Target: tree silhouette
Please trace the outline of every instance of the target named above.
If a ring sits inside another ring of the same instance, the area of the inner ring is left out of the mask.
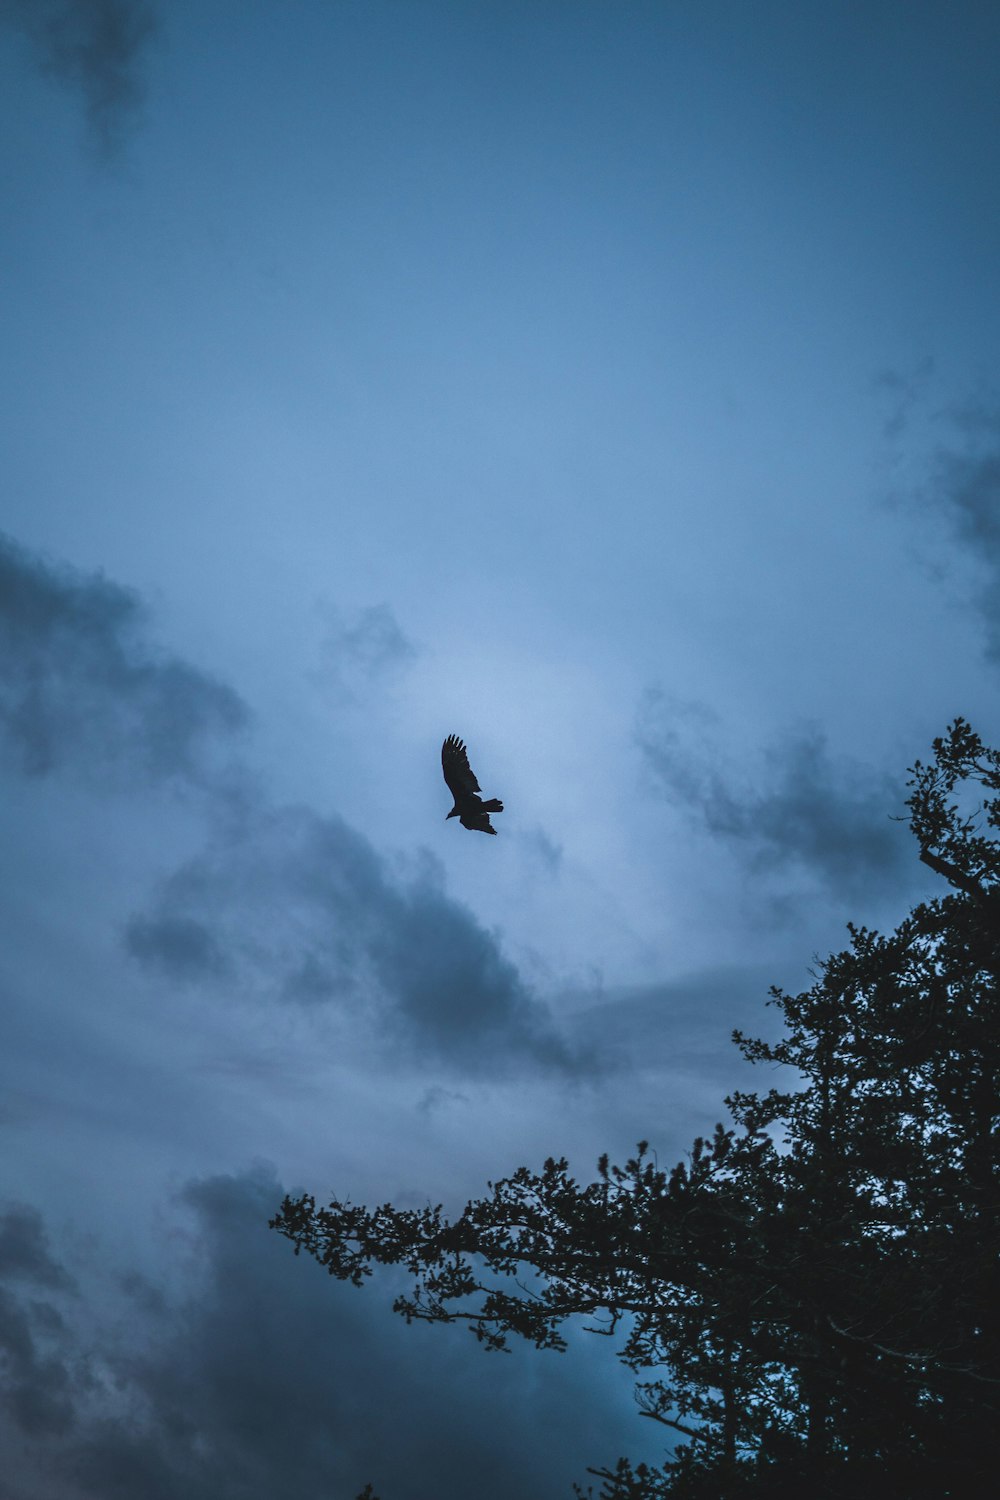
[[[795,996],[772,990],[785,1030],[775,1044],[734,1034],[749,1061],[781,1066],[788,1087],[733,1094],[726,1102],[732,1118],[670,1172],[661,1171],[644,1142],[621,1168],[602,1157],[593,1183],[575,1182],[565,1160],[549,1159],[538,1174],[521,1167],[451,1220],[437,1207],[416,1211],[286,1198],[272,1225],[339,1278],[360,1285],[376,1265],[403,1265],[415,1281],[394,1306],[408,1321],[465,1322],[488,1350],[501,1350],[514,1335],[543,1348],[563,1349],[565,1322],[577,1318],[618,1342],[617,1354],[636,1375],[640,1411],[666,1428],[676,1444],[661,1469],[621,1460],[615,1470],[593,1471],[601,1500],[815,1496],[970,1497],[994,1495],[1000,1446],[1000,1002],[1000,757],[959,718],[934,745],[934,763],[912,768],[909,820],[924,862],[947,881],[951,891],[914,909],[890,936],[851,926],[849,948],[824,962],[811,989]]]

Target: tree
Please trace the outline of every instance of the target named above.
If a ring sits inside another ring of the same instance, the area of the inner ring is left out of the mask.
[[[669,1430],[677,1444],[661,1469],[620,1461],[615,1471],[595,1471],[601,1500],[884,1495],[905,1499],[992,1496],[1000,1447],[1000,860],[1000,760],[960,718],[934,746],[933,764],[913,766],[907,807],[922,860],[951,886],[946,894],[916,907],[890,937],[851,926],[849,948],[823,963],[811,988],[798,996],[771,991],[785,1028],[777,1043],[733,1035],[748,1060],[781,1066],[788,1086],[728,1098],[731,1119],[670,1172],[661,1171],[644,1142],[622,1168],[601,1159],[595,1181],[578,1184],[564,1160],[549,1159],[538,1174],[521,1167],[451,1220],[437,1207],[416,1211],[286,1198],[272,1225],[336,1276],[360,1285],[376,1265],[403,1265],[415,1281],[394,1306],[408,1321],[465,1322],[488,1350],[502,1350],[512,1336],[561,1350],[566,1320],[580,1317],[618,1343],[618,1355],[636,1376],[640,1411]]]

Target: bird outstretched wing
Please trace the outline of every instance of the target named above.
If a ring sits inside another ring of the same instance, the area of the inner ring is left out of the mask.
[[[480,792],[480,786],[470,767],[464,742],[457,735],[449,735],[445,740],[442,747],[442,766],[444,778],[457,803],[471,794]]]

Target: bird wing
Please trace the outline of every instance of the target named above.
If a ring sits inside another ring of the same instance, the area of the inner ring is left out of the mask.
[[[456,801],[461,797],[480,792],[480,786],[470,767],[465,745],[461,739],[454,735],[450,735],[445,740],[442,747],[442,765],[444,778]]]
[[[477,814],[473,813],[466,813],[461,819],[462,824],[466,829],[484,832],[495,836],[497,831],[491,824],[489,817],[486,813]]]

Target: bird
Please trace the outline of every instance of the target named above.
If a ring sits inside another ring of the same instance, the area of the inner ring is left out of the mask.
[[[497,830],[491,826],[489,814],[503,811],[503,802],[495,798],[485,801],[478,795],[481,789],[469,763],[465,744],[457,735],[449,735],[442,744],[442,767],[445,781],[454,798],[454,805],[445,820],[458,816],[464,828],[496,835]]]

